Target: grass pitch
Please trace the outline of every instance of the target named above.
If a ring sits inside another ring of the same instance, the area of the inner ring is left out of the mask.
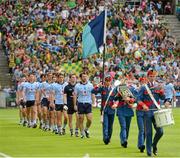
[[[90,129],[90,134],[91,138],[82,139],[79,137],[70,137],[70,133],[68,127],[66,129],[66,135],[62,136],[56,135],[50,132],[45,132],[39,129],[35,129],[24,127],[18,125],[19,118],[18,117],[18,109],[0,109],[0,157],[2,157],[2,153],[6,154],[12,157],[89,157],[146,157],[146,152],[141,154],[137,148],[137,134],[138,130],[136,120],[136,115],[132,120],[130,129],[130,133],[128,143],[128,148],[122,148],[120,145],[119,133],[120,129],[117,117],[115,117],[114,127],[111,142],[109,145],[104,145],[102,138],[102,128],[100,122],[100,118],[99,109],[93,109],[93,123]],[[158,157],[180,157],[180,109],[173,109],[173,113],[175,121],[175,125],[164,128],[164,135],[160,141],[158,145]]]

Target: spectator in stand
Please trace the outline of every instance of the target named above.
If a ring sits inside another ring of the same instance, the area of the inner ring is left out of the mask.
[[[165,14],[172,14],[172,8],[169,1],[168,3],[167,1],[167,5],[166,3],[164,10]]]
[[[162,3],[161,1],[158,1],[156,5],[157,6],[158,14],[160,14],[160,16],[163,12],[163,10],[162,6],[163,8]]]

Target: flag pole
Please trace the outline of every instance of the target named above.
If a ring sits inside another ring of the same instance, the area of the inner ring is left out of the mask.
[[[103,50],[103,70],[102,83],[104,85],[105,71],[105,61],[106,47],[106,29],[107,15],[107,11],[106,2],[105,5],[105,14],[104,27],[104,32],[103,45],[104,49]]]
[[[105,71],[105,61],[106,47],[106,27],[107,17],[107,13],[106,0],[105,1],[105,15],[104,19],[105,17],[104,22],[104,34],[103,38],[104,36],[103,41],[103,48],[104,46],[103,53],[103,72],[102,81],[102,85],[104,85]],[[101,113],[101,117],[100,122],[103,123],[104,117],[104,110],[106,106],[103,107],[101,104],[101,111],[100,109]]]

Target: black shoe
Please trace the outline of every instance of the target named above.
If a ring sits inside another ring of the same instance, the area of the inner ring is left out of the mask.
[[[63,132],[62,131],[58,131],[59,136],[60,135],[63,135]]]
[[[27,125],[27,121],[24,121],[23,124],[23,126],[26,126]]]
[[[151,157],[153,155],[151,153],[147,153],[147,156]]]
[[[140,152],[143,153],[145,149],[145,145],[143,145],[139,147]]]
[[[104,140],[105,145],[108,145],[110,141],[108,140],[110,139],[105,139],[107,140]]]
[[[29,128],[31,128],[31,125],[29,124],[26,126]]]
[[[128,144],[126,140],[125,142],[121,144],[122,147],[127,148],[127,144]]]
[[[157,155],[157,147],[155,146],[153,146],[153,154],[156,155]]]
[[[53,128],[52,133],[56,133],[56,129],[54,129]]]
[[[82,133],[81,136],[82,139],[85,137]]]
[[[37,126],[37,124],[35,124],[34,123],[33,128],[36,128]]]
[[[79,137],[79,136],[78,132],[75,132],[75,136],[78,137]]]
[[[40,123],[39,128],[40,129],[42,129],[42,125],[44,124]]]
[[[58,134],[59,133],[57,128],[56,130],[55,128],[55,132],[53,133]]]
[[[89,133],[89,131],[87,130],[85,130],[85,134],[87,138],[90,138]]]
[[[46,127],[45,126],[44,131],[48,131],[49,129],[50,128]]]
[[[65,135],[66,134],[65,129],[64,127],[62,130],[62,134]]]

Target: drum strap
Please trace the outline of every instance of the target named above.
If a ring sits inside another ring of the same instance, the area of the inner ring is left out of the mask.
[[[106,107],[110,97],[114,89],[113,87],[110,91],[105,103],[104,110],[105,108]]]
[[[114,89],[113,87],[110,91],[108,96],[105,102],[105,104],[101,112],[101,116],[100,121],[102,124],[104,120],[103,119],[104,111],[106,107],[110,97]]]
[[[151,99],[155,105],[158,109],[161,109],[159,105],[155,99],[152,93],[147,84],[144,85]]]

